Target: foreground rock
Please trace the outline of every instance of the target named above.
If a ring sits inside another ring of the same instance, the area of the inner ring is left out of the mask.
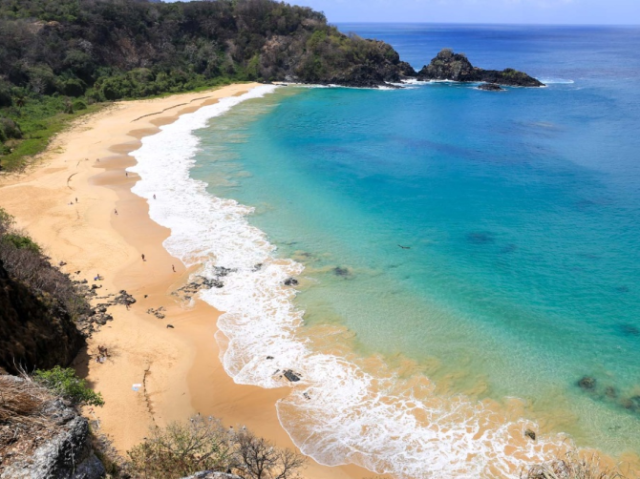
[[[219,472],[208,471],[204,471],[195,474],[191,476],[183,478],[181,479],[243,479],[238,476],[232,474]]]
[[[442,49],[429,65],[425,66],[418,72],[417,76],[418,80],[424,81],[433,80],[447,80],[459,82],[485,82],[489,84],[528,87],[541,87],[545,85],[538,80],[524,73],[509,68],[502,71],[492,70],[486,70],[473,66],[464,54],[457,54],[449,49]]]
[[[0,420],[0,479],[98,479],[105,476],[105,468],[93,451],[89,430],[88,421],[60,399],[52,396],[35,384],[21,378],[10,376],[0,376],[0,391],[4,391],[0,404],[3,414]]]

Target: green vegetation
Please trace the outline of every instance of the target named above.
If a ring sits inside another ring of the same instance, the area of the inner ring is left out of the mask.
[[[313,83],[332,83],[371,87],[387,81],[398,81],[404,74],[416,74],[409,65],[400,61],[397,53],[387,44],[344,35],[328,24],[324,15],[305,7],[292,6],[270,0],[224,0],[165,3],[136,0],[0,0],[0,167],[10,170],[24,166],[24,158],[42,151],[53,136],[77,115],[92,111],[102,102],[198,90],[239,81],[265,81],[286,80]]]
[[[40,247],[30,238],[26,236],[18,235],[20,234],[10,233],[12,234],[7,234],[2,237],[2,241],[6,242],[12,245],[17,249],[26,249],[30,250],[35,253],[40,253],[41,251]]]
[[[47,388],[53,393],[71,401],[77,405],[81,405],[100,406],[104,405],[104,401],[100,393],[97,393],[88,387],[85,381],[77,377],[73,369],[69,368],[63,368],[59,366],[55,366],[52,370],[36,370],[34,377],[35,381]]]

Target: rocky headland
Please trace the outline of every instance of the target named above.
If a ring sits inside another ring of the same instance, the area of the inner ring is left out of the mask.
[[[435,58],[431,60],[430,64],[423,67],[417,74],[417,79],[423,81],[437,80],[442,81],[446,80],[458,82],[483,82],[490,86],[482,89],[487,89],[496,90],[495,86],[500,85],[526,87],[541,87],[546,85],[525,73],[509,68],[501,71],[495,70],[486,70],[473,66],[466,56],[461,53],[455,53],[450,49],[442,49]]]

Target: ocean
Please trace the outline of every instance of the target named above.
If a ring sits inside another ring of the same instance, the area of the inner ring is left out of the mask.
[[[201,264],[199,274],[219,279],[225,286],[203,292],[202,298],[225,313],[218,322],[223,365],[237,383],[269,387],[292,386],[291,394],[276,405],[281,422],[301,451],[328,465],[353,463],[397,477],[463,478],[481,475],[515,477],[519,468],[546,458],[564,438],[615,456],[640,451],[640,92],[638,88],[640,28],[586,27],[339,24],[341,31],[387,41],[418,70],[444,46],[466,54],[474,66],[520,69],[548,84],[542,89],[509,88],[503,92],[482,92],[473,84],[438,83],[412,84],[398,91],[264,86],[185,116],[144,141],[134,168],[143,177],[133,191],[144,198],[159,197],[150,203],[151,218],[172,230],[164,246],[188,265]],[[523,435],[526,428],[537,432],[535,443]],[[289,382],[283,372],[291,371],[299,381]]]

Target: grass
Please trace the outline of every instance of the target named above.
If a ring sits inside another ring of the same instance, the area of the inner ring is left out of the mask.
[[[0,376],[0,424],[27,424],[35,422],[39,422],[41,410],[46,401],[50,400],[52,396],[46,389],[29,380],[18,380],[11,376]]]
[[[43,152],[48,146],[54,137],[65,129],[75,120],[85,115],[95,113],[112,102],[100,102],[89,104],[87,108],[69,113],[65,113],[65,108],[79,100],[87,101],[85,98],[71,99],[61,96],[43,96],[39,98],[28,97],[24,106],[19,109],[15,106],[0,110],[0,117],[5,116],[19,123],[24,138],[18,140],[14,139],[7,141],[4,146],[12,149],[8,154],[2,155],[2,145],[0,145],[0,171],[10,172],[21,171],[26,167],[35,156]],[[226,77],[221,77],[193,88],[185,89],[177,88],[154,95],[149,96],[123,99],[128,100],[161,98],[181,93],[192,93],[204,91],[234,83],[250,83],[246,81],[241,81]]]
[[[19,140],[12,140],[6,144],[12,146],[11,152],[6,155],[0,157],[0,164],[3,171],[20,171],[28,165],[30,159],[45,150],[55,135],[61,132],[73,121],[82,116],[99,111],[106,104],[97,104],[89,105],[87,109],[82,110],[72,113],[64,113],[63,97],[44,97],[42,101],[29,100],[20,111],[13,107],[1,112],[19,123],[23,133],[23,138]]]

